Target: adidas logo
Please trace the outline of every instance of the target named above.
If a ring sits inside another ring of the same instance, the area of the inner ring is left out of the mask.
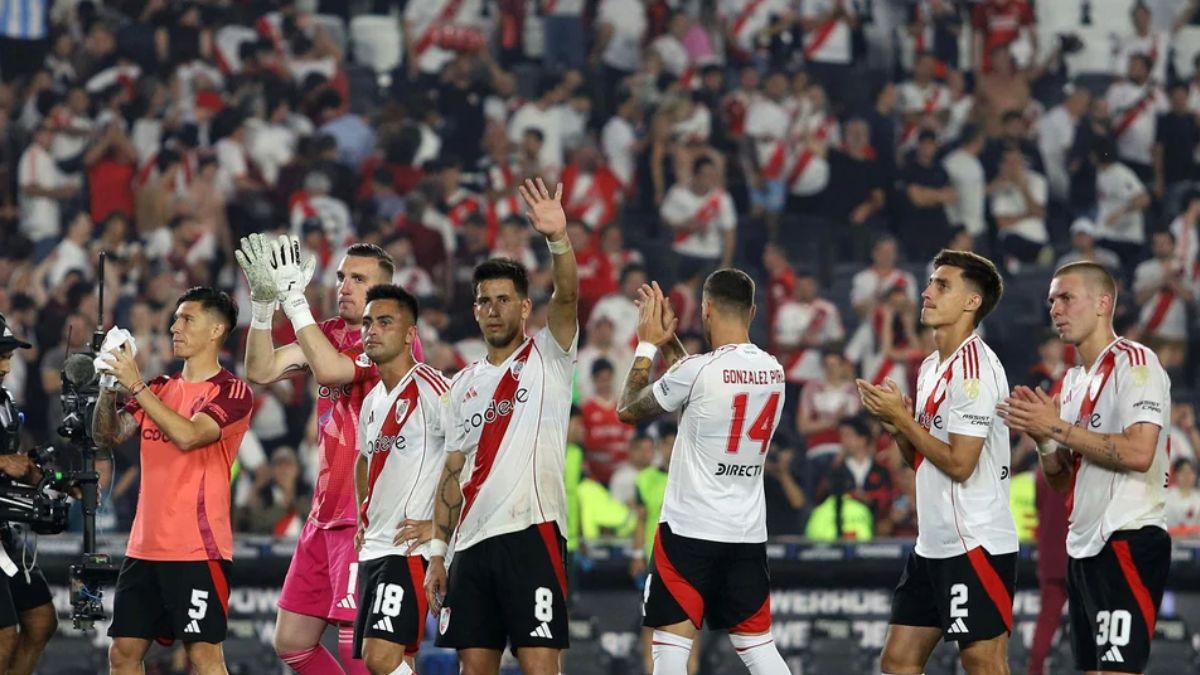
[[[355,599],[353,595],[348,595],[337,603],[336,607],[344,609],[357,609],[357,605]]]
[[[530,637],[537,637],[547,639],[552,639],[552,634],[547,622],[542,622],[539,626],[530,633]]]
[[[1101,660],[1116,663],[1123,663],[1124,661],[1123,656],[1118,647],[1114,645],[1101,657]]]
[[[197,620],[193,619],[189,623],[184,629],[184,633],[193,633],[197,634],[200,633],[200,628]]]
[[[968,630],[963,619],[961,617],[956,619],[946,631],[947,634],[964,634],[968,633]]]
[[[384,616],[372,626],[373,630],[390,632],[394,632],[394,628],[392,622],[391,617]]]

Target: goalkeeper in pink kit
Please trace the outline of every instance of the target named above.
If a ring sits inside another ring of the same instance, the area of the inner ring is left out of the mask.
[[[362,321],[368,287],[392,282],[394,267],[391,257],[377,246],[357,243],[348,248],[337,270],[338,316],[316,323],[303,291],[314,273],[315,259],[302,260],[298,240],[284,236],[274,241],[252,233],[235,254],[250,285],[253,313],[244,357],[247,378],[263,385],[310,370],[319,385],[317,404],[320,464],[311,512],[301,534],[280,596],[274,643],[280,658],[297,674],[367,673],[363,661],[352,658],[354,623],[358,608],[358,564],[354,541],[356,525],[355,469],[359,454],[357,443],[358,420],[364,397],[378,381],[378,372],[360,382],[334,386],[341,354],[356,358],[361,354]],[[297,342],[276,348],[271,337],[272,319],[279,304],[295,330]],[[345,669],[320,643],[328,624],[338,627],[339,656]],[[414,344],[414,358],[424,360],[419,341]]]

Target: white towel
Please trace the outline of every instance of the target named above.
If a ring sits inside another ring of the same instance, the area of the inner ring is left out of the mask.
[[[106,389],[114,389],[118,386],[114,375],[108,373],[112,367],[110,360],[115,352],[124,344],[129,344],[133,356],[137,354],[136,342],[130,331],[113,326],[107,333],[101,346],[100,351],[94,359],[94,367],[97,372],[102,373],[99,384]]]

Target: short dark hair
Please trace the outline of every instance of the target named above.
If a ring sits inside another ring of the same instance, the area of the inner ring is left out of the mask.
[[[631,274],[641,273],[645,274],[646,271],[643,265],[635,262],[634,263],[630,263],[623,267],[620,273],[619,282],[622,286]]]
[[[857,435],[862,438],[871,439],[873,435],[869,424],[860,416],[849,416],[841,418],[838,422],[838,427],[848,427]]]
[[[692,169],[693,175],[698,174],[701,170],[707,166],[715,166],[715,162],[710,157],[702,155],[694,160]]]
[[[177,300],[176,309],[186,302],[198,302],[204,310],[215,313],[226,326],[226,331],[222,341],[230,335],[237,324],[238,307],[236,303],[228,293],[207,286],[198,286],[187,289]]]
[[[714,271],[706,279],[703,286],[703,293],[706,298],[720,309],[727,310],[745,315],[749,313],[754,304],[755,286],[754,281],[743,271],[731,267]]]
[[[615,372],[615,368],[612,362],[604,358],[598,358],[593,362],[590,375],[594,376],[604,371]]]
[[[933,262],[935,269],[942,266],[949,266],[961,269],[964,279],[978,290],[982,299],[974,318],[974,325],[978,326],[995,307],[1003,295],[1004,287],[1002,278],[995,265],[989,260],[973,252],[942,250],[935,258]]]
[[[369,303],[378,300],[394,300],[405,310],[410,314],[415,325],[419,315],[419,303],[415,297],[401,286],[393,284],[380,284],[369,287],[366,294],[366,302]]]
[[[527,270],[523,265],[511,259],[502,257],[490,259],[479,264],[475,267],[473,275],[473,284],[476,295],[481,283],[488,280],[505,279],[511,280],[519,296],[523,298],[528,297],[528,291],[529,283]]]
[[[394,259],[383,249],[377,245],[366,243],[355,243],[348,248],[346,252],[347,256],[375,258],[378,263],[381,270],[386,274],[386,278],[390,281],[393,277],[395,269]]]

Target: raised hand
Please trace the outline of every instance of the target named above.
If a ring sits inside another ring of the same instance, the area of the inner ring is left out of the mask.
[[[261,303],[275,303],[278,298],[278,292],[271,263],[271,245],[262,234],[254,233],[241,239],[241,248],[233,252],[245,275],[250,289],[251,301]]]
[[[297,293],[303,293],[307,285],[311,280],[315,271],[316,259],[310,255],[307,259],[302,259],[299,238],[281,235],[275,245],[275,264],[274,277],[277,290],[282,300],[285,295]]]
[[[641,300],[639,308],[639,319],[636,331],[639,341],[648,342],[660,347],[672,339],[677,325],[677,319],[673,318],[669,324],[664,324],[663,304],[667,304],[660,291],[650,293]]]
[[[561,203],[562,193],[562,183],[557,184],[555,194],[551,196],[542,178],[537,178],[536,182],[531,179],[526,179],[523,184],[519,185],[518,190],[529,208],[525,214],[535,229],[545,237],[556,239],[559,234],[565,235],[566,227],[566,215]]]

